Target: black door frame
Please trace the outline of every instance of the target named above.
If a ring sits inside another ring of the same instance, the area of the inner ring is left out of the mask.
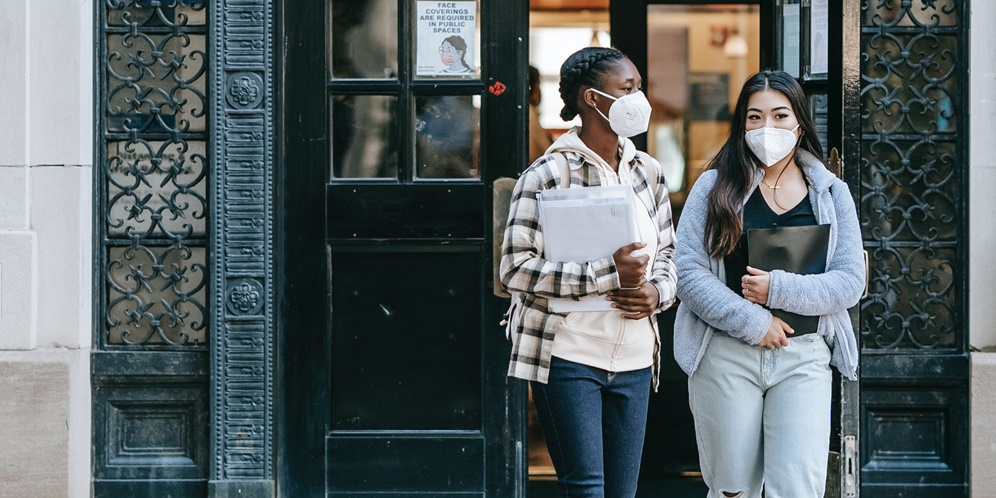
[[[326,138],[295,121],[294,111],[325,100],[322,86],[302,92],[288,92],[288,80],[324,66],[323,36],[286,29],[286,6],[281,6],[280,31],[287,49],[278,53],[278,94],[285,110],[280,116],[280,143],[285,145],[277,176],[278,227],[277,249],[282,261],[321,260],[322,271],[278,263],[277,279],[292,282],[278,287],[279,300],[278,411],[277,448],[308,447],[307,432],[323,431],[326,427],[311,426],[299,415],[311,405],[327,413],[327,399],[315,398],[305,388],[315,372],[301,367],[307,361],[317,362],[327,372],[328,366],[320,356],[323,344],[291,354],[288,344],[291,330],[327,329],[326,318],[297,311],[327,307],[327,257],[322,240],[322,222],[309,214],[325,208],[324,193],[306,194],[309,183],[324,184],[324,170],[295,167],[301,164],[325,164]],[[856,199],[862,194],[862,126],[862,75],[861,6],[859,0],[830,0],[831,45],[841,48],[841,58],[831,58],[829,81],[841,81],[841,89],[827,92],[831,106],[844,110],[829,121],[829,147],[840,147],[843,176]],[[505,482],[508,496],[521,496],[527,474],[524,447],[512,447],[525,441],[525,396],[523,384],[504,378],[506,347],[497,329],[492,343],[498,352],[490,359],[493,385],[503,384],[508,417],[501,422],[507,438],[498,447],[490,449],[504,465],[488,466],[488,471],[505,476],[488,475],[489,482]],[[842,434],[855,436],[850,447],[842,447],[841,472],[845,496],[858,495],[861,475],[886,475],[875,469],[862,469],[862,465],[876,454],[872,438],[857,445],[858,428],[869,423],[867,416],[884,405],[873,400],[868,406],[859,396],[858,383],[843,383],[850,403],[842,408],[856,415],[842,417]],[[323,450],[313,438],[311,450],[283,453],[277,461],[280,490],[322,490]],[[919,355],[927,365],[941,364],[941,376],[932,380],[927,372],[905,382],[903,389],[926,389],[939,385],[963,393],[967,339],[962,335],[953,355]],[[888,389],[898,365],[911,365],[903,351],[873,351],[862,360],[862,388]],[[514,176],[525,161],[524,138],[510,132],[507,136],[517,156],[511,160],[499,150],[485,149],[486,161],[506,165],[505,171],[485,168],[485,185],[498,176]],[[646,29],[645,6],[615,1],[611,10],[612,32]],[[525,129],[525,115],[513,112],[506,114],[483,114],[483,128]],[[627,46],[624,39],[618,39],[617,46],[629,54],[640,69],[646,69],[646,46]],[[517,81],[524,86],[526,76],[512,68],[504,74],[485,74],[486,83]],[[524,0],[502,11],[507,19],[527,20],[528,6]],[[485,313],[500,314],[502,300],[485,296]],[[761,50],[762,65],[769,66],[777,54],[775,45],[768,45]],[[525,43],[504,37],[505,47],[514,46],[520,60],[525,60]],[[761,19],[773,19],[773,1],[761,3]],[[322,17],[322,12],[307,13],[308,5],[294,5],[294,12]],[[965,432],[955,427],[953,445],[966,440]],[[966,304],[958,304],[963,331],[967,322]],[[513,31],[506,27],[493,27],[501,33],[527,32],[524,25]],[[493,40],[482,51],[498,51],[500,44]],[[967,7],[960,6],[958,11],[967,25]],[[963,248],[959,250],[959,263],[968,260]],[[967,150],[966,140],[958,141],[958,151]],[[513,96],[525,107],[524,95]],[[964,414],[957,412],[952,420],[957,423]],[[298,192],[291,203],[287,192]],[[714,3],[692,0],[674,3]],[[966,291],[965,279],[957,288]],[[966,179],[959,185],[966,190]],[[964,77],[966,69],[957,70]]]
[[[280,150],[276,179],[277,203],[277,225],[276,252],[284,256],[277,261],[278,289],[278,318],[276,383],[280,386],[277,407],[277,445],[281,458],[277,459],[277,489],[281,496],[325,496],[324,434],[328,432],[329,400],[327,390],[313,390],[312,385],[329,377],[327,315],[323,310],[328,306],[328,262],[324,247],[324,216],[317,216],[325,210],[324,188],[308,188],[325,185],[328,141],[324,118],[304,120],[306,108],[317,107],[322,114],[327,113],[325,86],[326,52],[324,22],[289,25],[296,16],[325,20],[325,2],[282,2],[277,5],[277,32],[285,47],[277,55],[277,95],[281,98],[278,126]],[[306,338],[311,347],[294,347]],[[318,81],[311,86],[298,81]]]

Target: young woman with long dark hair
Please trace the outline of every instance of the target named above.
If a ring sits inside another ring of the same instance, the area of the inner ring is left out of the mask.
[[[749,78],[740,93],[731,121],[729,138],[692,189],[682,211],[675,257],[679,281],[674,343],[675,359],[689,376],[689,400],[694,419],[702,473],[711,498],[760,497],[763,489],[766,498],[806,498],[823,496],[829,447],[832,380],[831,365],[852,381],[856,378],[858,352],[847,310],[859,301],[864,285],[864,266],[858,218],[847,185],[830,172],[822,161],[822,150],[802,89],[793,77],[781,71],[764,71]],[[820,224],[831,225],[825,272],[806,276],[780,270],[764,271],[748,266],[747,230]],[[818,325],[796,330],[771,313],[771,309],[818,317]]]

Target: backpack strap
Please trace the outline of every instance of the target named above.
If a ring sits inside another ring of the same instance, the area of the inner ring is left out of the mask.
[[[557,164],[561,174],[561,182],[558,188],[570,188],[570,168],[568,160],[566,156],[563,152],[555,152],[551,154]]]
[[[637,151],[636,156],[640,162],[645,168],[647,171],[647,175],[648,185],[656,201],[657,192],[659,185],[659,173],[655,160],[645,152],[641,151]]]

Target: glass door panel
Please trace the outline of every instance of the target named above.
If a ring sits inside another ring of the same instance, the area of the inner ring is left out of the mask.
[[[416,176],[423,179],[440,178],[479,178],[480,148],[480,95],[468,96],[437,96],[415,97],[415,146]]]
[[[363,78],[396,79],[398,75],[398,2],[394,0],[331,0],[328,63],[333,79]]]
[[[507,50],[525,37],[525,1],[323,0],[287,3],[283,8],[286,43],[282,71],[284,170],[282,176],[281,251],[287,259],[282,311],[286,321],[282,393],[289,402],[282,406],[281,493],[296,496],[517,496],[519,474],[507,472],[520,458],[520,436],[508,433],[525,414],[513,409],[524,403],[504,375],[509,352],[496,321],[508,304],[491,295],[491,181],[508,173],[509,154],[525,157],[525,141],[517,139],[516,124],[525,121],[525,95],[517,81],[525,79],[524,51]]]
[[[647,139],[647,150],[665,166],[674,211],[677,215],[691,186],[726,140],[729,128],[728,120],[743,81],[759,69],[760,34],[758,5],[713,5],[650,5],[647,10],[648,40],[647,93],[654,109]]]
[[[398,175],[397,97],[381,95],[337,95],[331,97],[330,127],[332,144],[332,178],[340,179],[355,178],[377,178],[396,179]]]

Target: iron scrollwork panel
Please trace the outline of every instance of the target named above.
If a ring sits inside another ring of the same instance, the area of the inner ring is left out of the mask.
[[[103,125],[99,148],[98,188],[103,189],[97,209],[103,218],[102,229],[103,330],[97,342],[106,349],[203,348],[207,339],[207,226],[209,206],[208,184],[207,9],[204,0],[106,0],[103,4],[101,35],[104,50],[99,59],[102,66],[101,108]]]
[[[94,330],[96,348],[91,355],[94,453],[92,494],[96,496],[205,496],[210,472],[210,447],[208,443],[209,392],[206,373],[211,301],[209,241],[212,160],[209,151],[211,104],[208,88],[208,3],[204,0],[102,0],[95,3],[96,132],[94,170],[95,276],[97,300]]]
[[[962,60],[956,0],[875,0],[862,3],[862,111],[861,220],[865,247],[870,255],[871,275],[869,296],[861,305],[863,350],[962,350],[963,318],[959,312],[959,282],[966,277],[957,246],[964,215],[962,204],[963,159],[957,133],[964,89],[959,79]]]
[[[107,305],[108,329],[108,342],[112,344],[137,345],[154,343],[172,345],[203,345],[207,316],[204,304],[207,284],[204,248],[179,245],[159,246],[130,245],[121,247],[110,247],[108,251],[110,264],[108,269],[109,301]]]

